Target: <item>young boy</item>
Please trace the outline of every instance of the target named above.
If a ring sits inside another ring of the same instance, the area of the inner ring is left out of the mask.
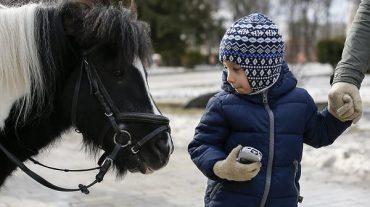
[[[296,87],[297,82],[284,61],[284,45],[282,37],[277,27],[269,18],[262,14],[252,14],[236,21],[226,32],[220,44],[219,57],[224,66],[222,92],[218,93],[209,101],[204,114],[196,129],[194,138],[188,148],[190,154],[193,161],[205,176],[209,177],[205,198],[205,207],[296,207],[298,202],[302,200],[299,193],[299,182],[301,171],[300,161],[302,157],[303,142],[316,148],[332,144],[335,140],[352,123],[339,121],[325,109],[319,114],[313,100],[306,90]],[[236,159],[241,146],[248,146],[259,150],[263,155],[262,161],[249,164],[239,163]]]

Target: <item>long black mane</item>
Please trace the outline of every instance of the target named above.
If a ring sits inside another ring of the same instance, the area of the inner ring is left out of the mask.
[[[150,62],[151,51],[151,47],[149,35],[149,26],[143,22],[135,20],[135,14],[129,9],[122,7],[105,6],[101,7],[97,6],[92,9],[85,15],[85,19],[83,27],[85,31],[82,38],[88,41],[91,40],[95,40],[103,44],[115,44],[117,48],[121,48],[120,53],[120,59],[125,60],[131,64],[137,55],[146,65]]]

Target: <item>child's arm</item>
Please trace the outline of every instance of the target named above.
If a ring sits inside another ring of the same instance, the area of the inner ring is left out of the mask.
[[[213,167],[216,162],[224,159],[228,156],[224,151],[224,142],[229,133],[229,128],[225,117],[223,111],[220,98],[213,97],[208,103],[204,113],[198,125],[195,130],[194,139],[189,143],[188,150],[192,160],[201,171],[205,175],[209,178],[215,180],[221,180],[213,173]]]
[[[249,180],[256,176],[260,169],[261,163],[257,162],[249,164],[242,164],[237,161],[236,158],[241,146],[235,147],[229,154],[225,152],[224,143],[229,134],[230,128],[224,115],[220,99],[214,97],[208,103],[204,114],[195,130],[195,135],[193,141],[189,144],[188,149],[190,155],[193,161],[205,176],[213,180],[220,181],[224,180],[243,181]]]
[[[305,143],[316,148],[329,145],[333,143],[336,139],[338,137],[351,125],[352,121],[342,122],[327,111],[327,108],[320,112],[317,111],[317,108],[311,96],[307,92],[307,102],[306,121],[306,125],[304,133],[304,143]]]

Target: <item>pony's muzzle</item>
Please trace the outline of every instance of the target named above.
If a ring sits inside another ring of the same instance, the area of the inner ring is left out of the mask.
[[[159,134],[158,134],[156,139],[155,139],[153,143],[150,143],[150,148],[154,153],[157,157],[157,162],[148,162],[151,163],[150,168],[153,170],[157,170],[167,165],[170,156],[173,152],[174,150],[174,146],[169,132],[163,132]]]
[[[156,146],[158,150],[164,154],[169,156],[170,155],[173,153],[174,149],[174,148],[173,144],[172,139],[169,132],[164,132],[163,135],[166,138],[162,139],[158,139],[157,143],[156,141],[155,144],[155,148]]]

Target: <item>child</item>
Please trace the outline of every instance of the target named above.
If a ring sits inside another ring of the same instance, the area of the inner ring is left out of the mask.
[[[236,21],[226,32],[220,44],[219,57],[224,66],[222,92],[218,93],[209,101],[204,114],[195,131],[195,136],[188,148],[190,154],[193,161],[202,172],[209,178],[205,198],[205,207],[295,207],[301,199],[299,192],[299,182],[301,171],[300,163],[302,156],[303,142],[316,148],[332,144],[335,140],[346,128],[350,126],[352,122],[341,122],[329,113],[326,109],[319,113],[313,100],[306,90],[296,87],[297,82],[284,61],[284,45],[282,37],[277,27],[269,18],[262,14],[252,14]],[[262,152],[263,156],[261,163],[244,164],[237,162],[236,158],[241,146],[250,146]]]

